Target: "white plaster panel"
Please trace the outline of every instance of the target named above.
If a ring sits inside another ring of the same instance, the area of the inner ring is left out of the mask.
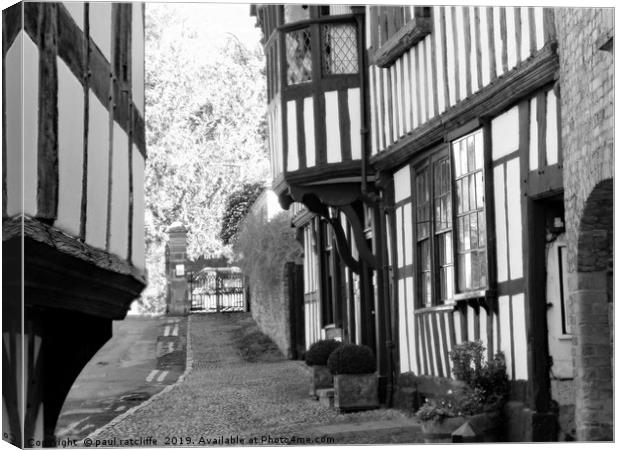
[[[144,195],[144,170],[145,164],[144,159],[135,144],[133,144],[132,155],[133,191],[133,206],[132,229],[132,264],[140,270],[145,270],[145,241],[144,232],[145,234],[144,215],[145,204]]]
[[[426,63],[425,50],[424,46],[420,44],[415,47],[417,53],[418,63],[418,69],[417,76],[419,81],[420,89],[420,97],[419,101],[421,106],[421,111],[420,124],[425,123],[428,119],[428,112],[426,95],[425,91],[428,87],[426,80]]]
[[[507,53],[508,71],[517,65],[517,49],[515,17],[515,7],[505,7],[506,15],[506,25],[507,43],[506,41],[507,49]]]
[[[399,332],[400,365],[401,373],[403,373],[411,370],[410,366],[409,349],[409,342],[407,334],[408,330],[407,328],[406,311],[407,296],[406,296],[404,279],[400,279],[398,282],[398,308],[399,306],[398,322],[400,333]]]
[[[519,149],[519,119],[518,108],[517,105],[501,115],[493,119],[491,123],[492,131],[492,159],[496,160]]]
[[[513,379],[512,372],[512,349],[511,345],[512,341],[510,329],[511,328],[510,315],[510,296],[501,296],[498,298],[499,314],[499,332],[501,344],[501,348],[499,350],[503,352],[505,357],[507,374],[509,379]]]
[[[513,318],[514,340],[515,364],[515,380],[528,380],[528,367],[526,325],[525,313],[524,294],[518,294],[513,296],[512,295]]]
[[[64,231],[75,236],[79,236],[80,229],[83,172],[84,100],[83,87],[62,59],[57,58],[58,81],[58,154],[59,183],[58,196],[58,210],[55,226]]]
[[[395,61],[394,68],[395,68],[394,75],[396,81],[395,86],[395,95],[393,103],[395,104],[397,112],[394,117],[398,118],[397,123],[397,136],[401,136],[405,133],[404,126],[404,117],[402,117],[402,113],[403,109],[401,106],[401,101],[404,106],[403,81],[401,69],[402,67],[402,58],[400,58]]]
[[[6,208],[8,216],[13,216],[22,213],[23,178],[22,167],[22,157],[24,148],[23,141],[23,101],[22,96],[24,79],[22,69],[23,65],[22,50],[24,39],[24,32],[19,32],[13,43],[7,52],[5,59],[5,78],[6,126],[6,175],[7,203]],[[35,138],[34,147],[36,149],[37,132],[28,133]],[[33,172],[36,178],[36,158]],[[38,91],[38,83],[34,86],[30,86]],[[36,121],[34,126],[33,130],[38,130]],[[38,57],[34,62],[38,67]],[[38,120],[34,116],[30,119]],[[35,73],[39,73],[37,68]]]
[[[447,94],[444,90],[443,75],[444,71],[442,54],[443,42],[445,36],[440,32],[441,28],[440,23],[440,15],[441,11],[439,6],[434,6],[432,17],[434,22],[433,24],[435,32],[435,47],[433,50],[436,56],[437,76],[436,84],[437,88],[438,104],[438,113],[441,114],[445,109],[445,99]]]
[[[404,73],[403,86],[403,94],[405,103],[404,116],[404,128],[406,132],[411,131],[412,123],[411,124],[412,106],[412,98],[411,85],[409,81],[411,75],[410,68],[409,53],[405,52],[402,57],[402,61]]]
[[[408,165],[403,167],[394,173],[394,178],[395,202],[398,202],[407,198],[411,196],[411,182],[410,169]]]
[[[353,160],[357,160],[361,159],[362,150],[361,135],[361,118],[360,95],[360,88],[352,88],[348,90],[348,104],[350,124],[350,132],[351,156]]]
[[[376,92],[375,87],[374,74],[375,72],[371,66],[369,73],[369,78],[371,110],[371,140],[371,155],[377,154],[378,150],[378,144],[377,113]]]
[[[529,11],[528,13],[529,8],[525,7],[521,7],[520,11],[521,19],[521,59],[524,60],[530,55],[530,30]]]
[[[430,316],[435,323],[434,324],[438,331],[437,336],[438,336],[437,347],[437,351],[440,355],[440,365],[444,375],[444,377],[450,377],[450,367],[446,364],[446,360],[443,349],[444,340],[446,339],[447,335],[443,331],[441,327],[440,314],[443,314],[443,312],[439,312]]]
[[[326,139],[327,161],[329,163],[338,163],[342,161],[340,134],[339,112],[338,103],[338,91],[330,91],[324,93],[325,103],[325,121]]]
[[[471,44],[470,49],[470,60],[471,62],[470,71],[472,87],[472,92],[475,92],[479,90],[478,70],[479,62],[477,57],[476,40],[476,32],[479,28],[479,24],[475,22],[475,12],[476,8],[472,6],[469,7],[470,29],[470,40]]]
[[[390,107],[388,99],[389,100],[391,93],[389,92],[388,85],[387,81],[390,74],[388,69],[380,69],[382,77],[382,92],[384,107],[383,120],[384,118],[385,147],[389,145],[394,141],[393,131],[390,124],[389,120],[389,116],[388,112]]]
[[[534,170],[538,169],[539,148],[538,145],[538,130],[537,107],[537,101],[535,96],[529,102],[530,111],[529,118],[530,116],[529,131],[529,170]]]
[[[373,65],[371,69],[374,75],[375,89],[374,88],[376,103],[376,108],[372,111],[376,118],[378,138],[377,140],[378,144],[378,151],[382,151],[385,147],[384,126],[384,117],[380,113],[380,106],[382,99],[381,93],[380,74],[381,69]]]
[[[393,141],[397,140],[400,135],[398,129],[399,116],[398,107],[398,99],[396,91],[396,79],[395,75],[396,71],[395,64],[390,67],[386,69],[389,77],[390,84],[389,95],[392,100],[391,104],[392,120],[392,129]]]
[[[558,126],[557,121],[558,117],[557,100],[554,90],[549,90],[546,95],[547,99],[546,124],[546,160],[548,165],[553,165],[558,163]]]
[[[278,169],[277,174],[281,173],[283,169],[283,154],[282,131],[282,108],[279,106],[276,106],[275,111],[275,119],[276,141],[275,145],[276,151],[276,166]],[[279,101],[275,104],[279,105]]]
[[[493,7],[493,25],[494,37],[493,35],[495,53],[496,73],[498,77],[503,74],[502,51],[504,43],[501,37],[500,12],[500,7]]]
[[[397,264],[398,268],[403,267],[404,263],[403,240],[403,228],[402,224],[403,212],[403,207],[396,207],[396,228],[397,250]]]
[[[426,58],[426,89],[428,97],[428,115],[429,119],[433,117],[435,113],[434,108],[434,99],[435,85],[434,80],[432,74],[432,52],[431,39],[429,35],[423,42],[425,48]]]
[[[457,101],[458,94],[456,91],[456,79],[457,75],[456,60],[456,52],[457,50],[454,45],[454,30],[452,8],[446,6],[445,10],[446,32],[445,40],[446,38],[447,63],[448,79],[449,101],[449,105],[454,105]]]
[[[37,214],[38,164],[38,138],[39,88],[39,55],[38,46],[24,33],[23,46],[23,210],[25,214],[33,216]]]
[[[490,40],[494,37],[489,35],[488,30],[488,23],[487,8],[479,8],[480,28],[480,44],[482,49],[488,49]],[[491,70],[489,50],[485,51],[481,51],[481,58],[480,65],[481,63],[482,86],[488,85],[490,81]]]
[[[474,340],[474,325],[477,318],[475,311],[475,309],[471,306],[467,306],[467,335],[469,340],[472,341]]]
[[[416,75],[417,73],[417,68],[415,56],[416,56],[415,48],[411,48],[409,51],[410,71],[411,75],[409,80],[410,84],[410,88],[412,93],[412,128],[416,128],[420,124],[420,119],[418,116],[418,109],[417,105],[419,100],[417,92],[418,79]]]
[[[521,198],[520,167],[519,156],[507,162],[506,167],[506,183],[507,203],[506,208],[507,212],[508,226],[509,258],[510,278],[514,280],[523,277],[523,264],[522,231]]]
[[[456,312],[452,312],[453,316],[453,320],[455,329],[455,342],[457,345],[463,342],[461,337],[462,335],[461,318],[461,313],[458,311],[454,311]]]
[[[112,162],[111,197],[110,239],[109,251],[123,259],[127,258],[128,240],[128,196],[129,172],[128,149],[128,138],[126,133],[122,129],[118,123],[114,122],[113,137]]]
[[[419,368],[417,367],[415,338],[416,334],[416,329],[414,312],[415,294],[413,276],[405,278],[405,283],[407,294],[407,305],[406,312],[408,335],[408,341],[411,365],[412,371],[417,374],[419,373]]]
[[[296,106],[296,102],[293,100],[287,102],[286,106],[287,112],[287,154],[288,158],[287,163],[287,171],[295,171],[299,169],[299,165],[297,135],[297,125]]]
[[[430,331],[430,338],[427,343],[427,347],[430,347],[428,353],[431,359],[430,364],[434,371],[433,373],[438,376],[439,370],[437,364],[437,351],[439,351],[439,344],[435,341],[434,336],[432,329],[433,323],[430,315],[424,315],[423,318],[425,323],[425,327]]]
[[[104,2],[90,2],[89,8],[90,35],[98,47],[109,62],[111,61],[111,43],[112,17],[112,3]]]
[[[536,37],[536,48],[541,49],[544,45],[544,28],[543,7],[534,7],[534,14]]]
[[[84,2],[76,2],[70,1],[72,2],[63,2],[63,4],[66,8],[77,25],[82,31],[84,28]]]
[[[457,61],[459,61],[458,68],[459,88],[458,99],[461,100],[467,97],[466,86],[466,73],[468,69],[465,63],[466,62],[465,51],[465,42],[464,19],[463,15],[464,13],[464,7],[460,6],[456,6],[455,9],[457,33]]]
[[[496,238],[497,281],[502,282],[508,280],[508,267],[506,217],[504,165],[499,165],[493,171],[494,196],[495,202],[495,216]]]
[[[131,57],[132,63],[131,75],[132,81],[132,95],[134,104],[140,113],[144,116],[144,66],[145,62],[144,35],[144,27],[142,10],[144,3],[132,3],[132,21],[131,44],[132,53]]]
[[[109,142],[109,114],[91,90],[89,96],[88,158],[87,163],[88,177],[87,200],[86,242],[93,247],[106,249],[107,217],[108,190]]]
[[[479,308],[479,321],[480,339],[487,350],[489,347],[487,332],[488,329],[487,324],[487,312],[485,308]]]

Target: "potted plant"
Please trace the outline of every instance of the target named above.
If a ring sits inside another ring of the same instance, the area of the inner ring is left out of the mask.
[[[312,378],[311,382],[310,395],[317,399],[317,390],[331,388],[333,387],[333,377],[327,366],[327,360],[331,353],[342,344],[334,339],[327,339],[318,341],[311,345],[305,355],[305,363],[312,368]]]
[[[334,378],[334,406],[341,411],[352,411],[379,408],[378,393],[378,379],[376,373],[376,360],[372,351],[368,346],[351,344],[344,344],[332,352],[327,361],[327,365]]]
[[[509,389],[505,360],[502,353],[496,354],[492,360],[486,361],[484,355],[485,349],[482,343],[478,342],[466,342],[456,346],[450,353],[452,364],[452,371],[456,379],[462,382],[462,386],[448,391],[444,394],[428,398],[415,415],[421,420],[425,442],[453,442],[453,434],[467,424],[467,433],[473,440],[494,441],[498,439],[501,411]]]

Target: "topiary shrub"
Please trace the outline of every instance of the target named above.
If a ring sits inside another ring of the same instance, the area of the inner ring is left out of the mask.
[[[352,344],[344,344],[332,352],[328,359],[327,364],[328,368],[333,375],[344,374],[370,374],[376,372],[376,361],[372,350],[368,346]]]
[[[337,348],[343,344],[333,339],[327,339],[318,341],[311,345],[305,355],[305,361],[307,365],[312,366],[323,366],[327,365],[327,361],[331,353]]]

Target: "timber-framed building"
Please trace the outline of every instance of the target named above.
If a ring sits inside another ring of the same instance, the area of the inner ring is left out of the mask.
[[[251,10],[263,32],[268,82],[268,124],[274,189],[291,215],[304,249],[305,347],[326,336],[371,346],[377,355],[381,399],[387,404],[403,401],[411,392],[428,393],[451,385],[450,348],[463,341],[482,340],[490,355],[503,351],[511,384],[510,400],[505,411],[505,439],[519,442],[565,439],[609,440],[613,437],[612,401],[613,253],[612,249],[613,119],[613,11],[604,9],[451,6],[447,7],[290,5],[256,5]]]
[[[3,269],[3,439],[21,447],[56,446],[55,427],[66,395],[85,364],[112,335],[112,321],[124,318],[131,302],[139,295],[145,284],[144,237],[144,167],[146,155],[144,128],[144,14],[143,3],[54,3],[20,2],[3,11]]]

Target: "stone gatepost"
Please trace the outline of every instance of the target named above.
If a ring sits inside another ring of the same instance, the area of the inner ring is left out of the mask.
[[[166,309],[167,314],[172,315],[184,315],[189,313],[188,286],[186,277],[187,259],[186,253],[187,243],[186,237],[188,231],[180,222],[175,222],[166,230],[168,234],[168,242],[166,246],[166,270],[167,286]]]

